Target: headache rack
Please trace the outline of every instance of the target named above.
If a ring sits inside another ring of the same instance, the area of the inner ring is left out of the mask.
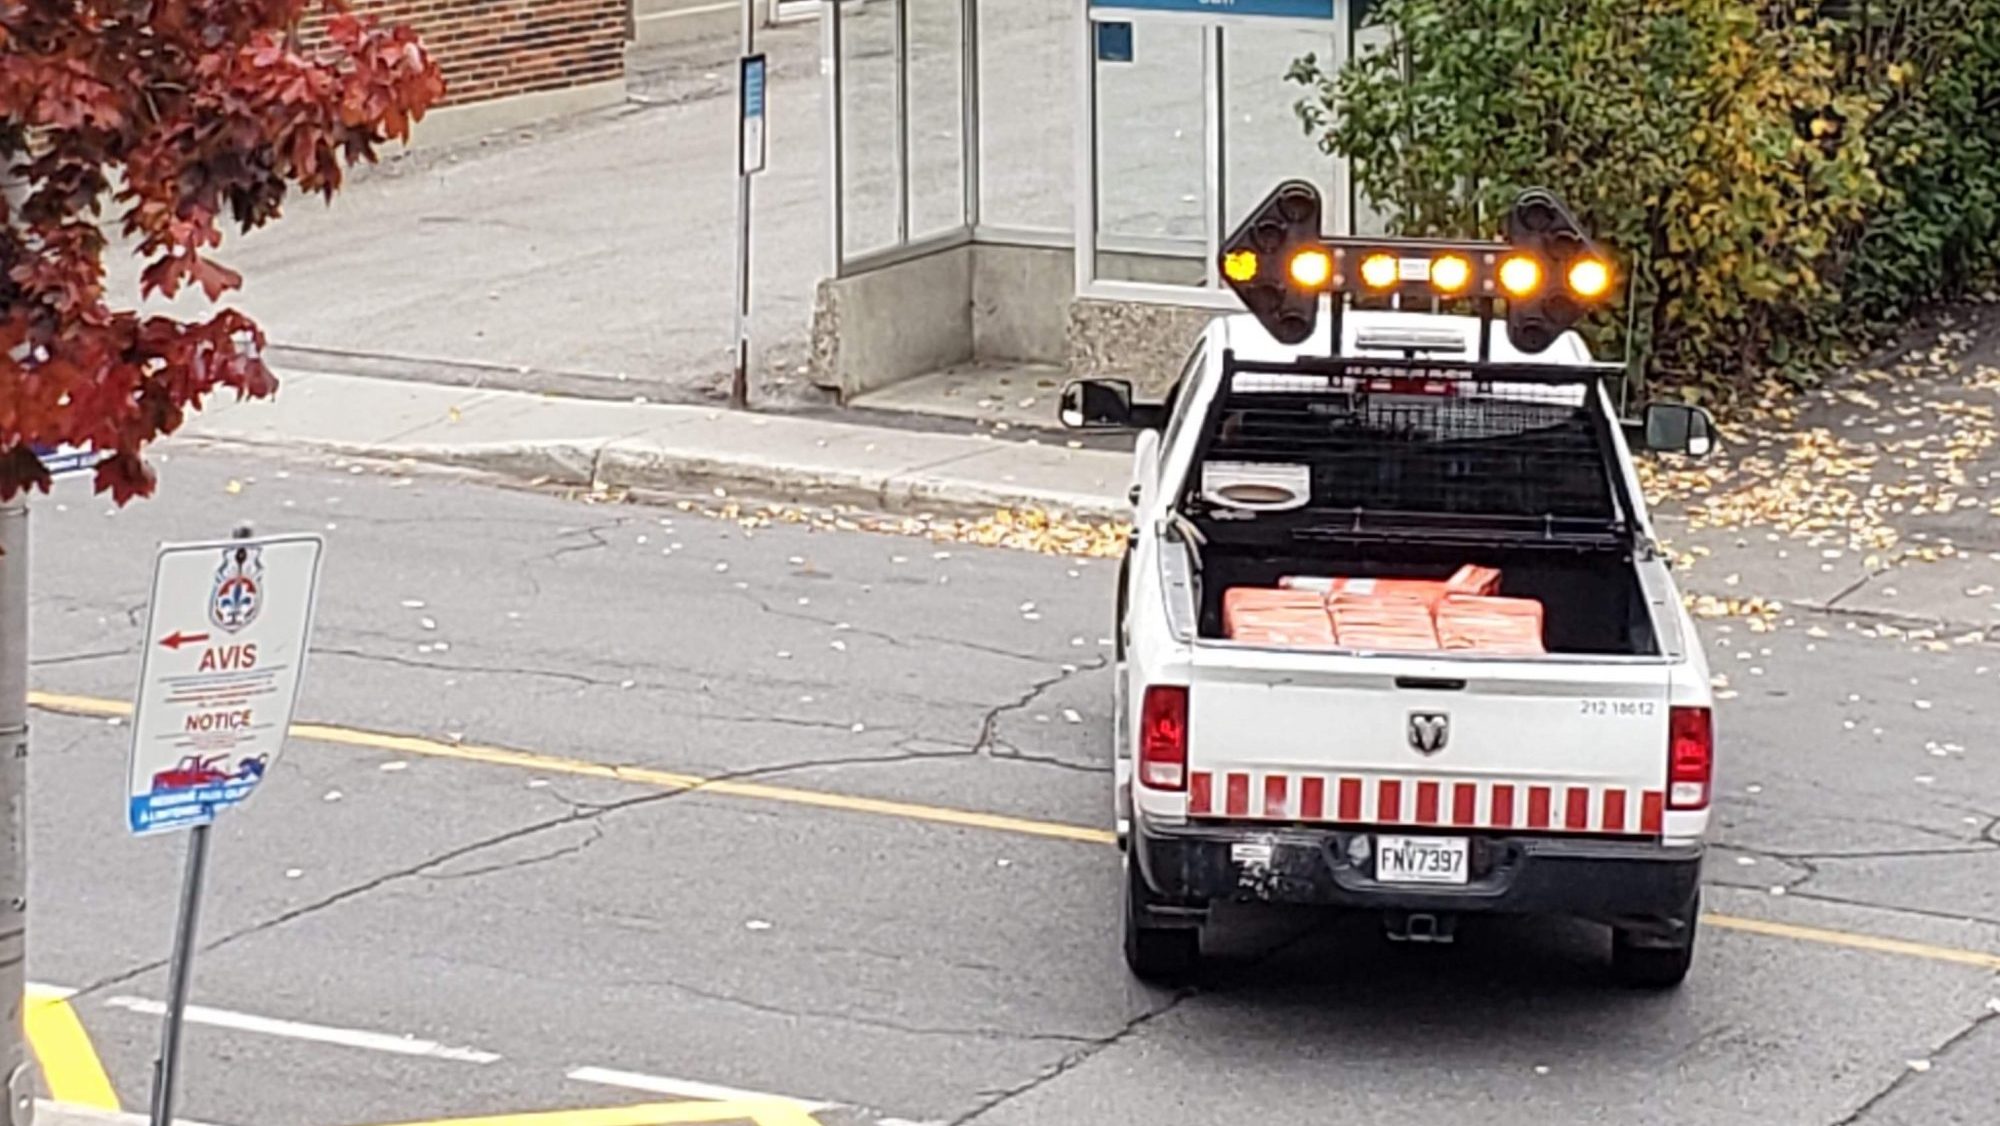
[[[1225,352],[1225,384],[1206,419],[1181,503],[1212,538],[1275,548],[1303,542],[1418,542],[1438,545],[1534,547],[1581,551],[1630,548],[1634,503],[1615,458],[1611,422],[1598,401],[1599,381],[1623,375],[1617,365],[1470,362],[1450,360],[1303,357],[1283,362],[1245,361]],[[1304,495],[1260,494],[1265,503],[1243,505],[1210,493],[1211,484],[1234,476],[1305,484]]]

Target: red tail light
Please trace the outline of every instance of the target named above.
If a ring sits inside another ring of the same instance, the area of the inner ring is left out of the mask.
[[[1365,386],[1370,392],[1418,396],[1443,397],[1456,397],[1459,392],[1458,380],[1431,380],[1413,377],[1389,377],[1368,380]]]
[[[1668,806],[1674,809],[1701,809],[1709,806],[1713,771],[1713,733],[1711,712],[1708,708],[1678,707],[1670,709],[1669,783]]]
[[[1140,727],[1138,777],[1142,785],[1158,790],[1181,791],[1187,787],[1187,755],[1188,689],[1183,686],[1152,686],[1145,691]]]

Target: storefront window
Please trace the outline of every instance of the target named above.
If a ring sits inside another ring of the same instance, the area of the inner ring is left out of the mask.
[[[1317,135],[1308,134],[1295,107],[1306,89],[1285,79],[1293,61],[1311,53],[1323,61],[1335,58],[1333,34],[1328,31],[1244,24],[1222,28],[1223,122],[1223,174],[1222,221],[1225,234],[1281,181],[1301,177],[1319,186],[1332,210],[1335,162],[1320,150]]]
[[[1212,29],[1191,23],[1141,22],[1131,28],[1129,59],[1098,57],[1094,65],[1096,84],[1097,253],[1095,274],[1098,279],[1198,286],[1208,281],[1209,218],[1207,141],[1208,81],[1204,44]]]
[[[978,5],[979,61],[981,80],[980,128],[981,226],[1044,232],[1069,240],[1075,230],[1075,130],[1078,126],[1077,0],[988,0]]]
[[[962,0],[903,0],[906,10],[908,138],[909,154],[909,231],[914,241],[963,227],[965,220]]]
[[[896,21],[898,5],[892,0],[846,6],[841,13],[841,107],[843,254],[849,260],[899,243],[898,214],[901,209],[896,94]]]

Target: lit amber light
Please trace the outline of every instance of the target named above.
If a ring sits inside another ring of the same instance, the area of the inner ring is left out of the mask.
[[[1373,289],[1388,289],[1395,285],[1399,276],[1399,263],[1396,257],[1387,253],[1375,253],[1364,259],[1360,267],[1360,275],[1364,284]]]
[[[1542,274],[1541,266],[1535,259],[1521,255],[1507,257],[1501,264],[1498,273],[1501,288],[1509,295],[1518,297],[1532,294],[1540,287]]]
[[[1308,249],[1299,252],[1291,259],[1289,271],[1294,282],[1303,288],[1316,289],[1325,285],[1332,275],[1332,260],[1324,250]]]
[[[1256,278],[1260,265],[1258,256],[1253,250],[1241,249],[1229,252],[1224,258],[1223,269],[1225,275],[1229,280],[1240,283],[1246,283]]]
[[[1570,289],[1578,296],[1586,298],[1595,298],[1603,296],[1611,286],[1611,275],[1607,264],[1597,258],[1585,257],[1577,260],[1570,265],[1567,278]]]
[[[1434,259],[1430,264],[1429,275],[1433,287],[1442,293],[1453,294],[1464,291],[1470,284],[1472,276],[1472,264],[1463,256],[1447,254]]]

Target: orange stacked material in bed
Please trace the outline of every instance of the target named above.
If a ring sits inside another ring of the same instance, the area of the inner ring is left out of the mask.
[[[1529,655],[1546,653],[1543,637],[1543,604],[1538,600],[1453,594],[1438,604],[1435,619],[1438,639],[1443,649],[1484,653]]]
[[[1358,600],[1386,599],[1415,600],[1430,606],[1449,593],[1445,582],[1434,580],[1288,576],[1280,579],[1280,587],[1287,590],[1312,593],[1324,598],[1329,605],[1335,601],[1351,599]]]
[[[1322,596],[1311,592],[1276,589],[1238,587],[1226,591],[1223,604],[1223,624],[1225,636],[1236,641],[1292,648],[1334,648],[1336,643],[1332,622]]]
[[[1467,564],[1445,580],[1289,576],[1279,579],[1279,589],[1239,587],[1225,592],[1223,608],[1224,635],[1234,640],[1291,648],[1336,648],[1383,652],[1464,651],[1497,654],[1530,655],[1544,653],[1542,604],[1538,600],[1498,597],[1502,573],[1492,568]]]
[[[1497,594],[1502,575],[1497,569],[1466,564],[1446,580],[1393,579],[1381,578],[1304,576],[1284,576],[1279,581],[1280,589],[1316,592],[1325,595],[1329,601],[1347,597],[1416,599],[1433,607],[1449,594],[1483,595]]]
[[[1498,594],[1502,576],[1500,571],[1493,568],[1469,564],[1461,567],[1444,585],[1449,594],[1458,595],[1492,596]]]
[[[1415,598],[1347,593],[1330,596],[1326,612],[1332,623],[1332,631],[1339,647],[1356,650],[1413,652],[1436,651],[1440,646],[1431,608],[1427,602]]]

